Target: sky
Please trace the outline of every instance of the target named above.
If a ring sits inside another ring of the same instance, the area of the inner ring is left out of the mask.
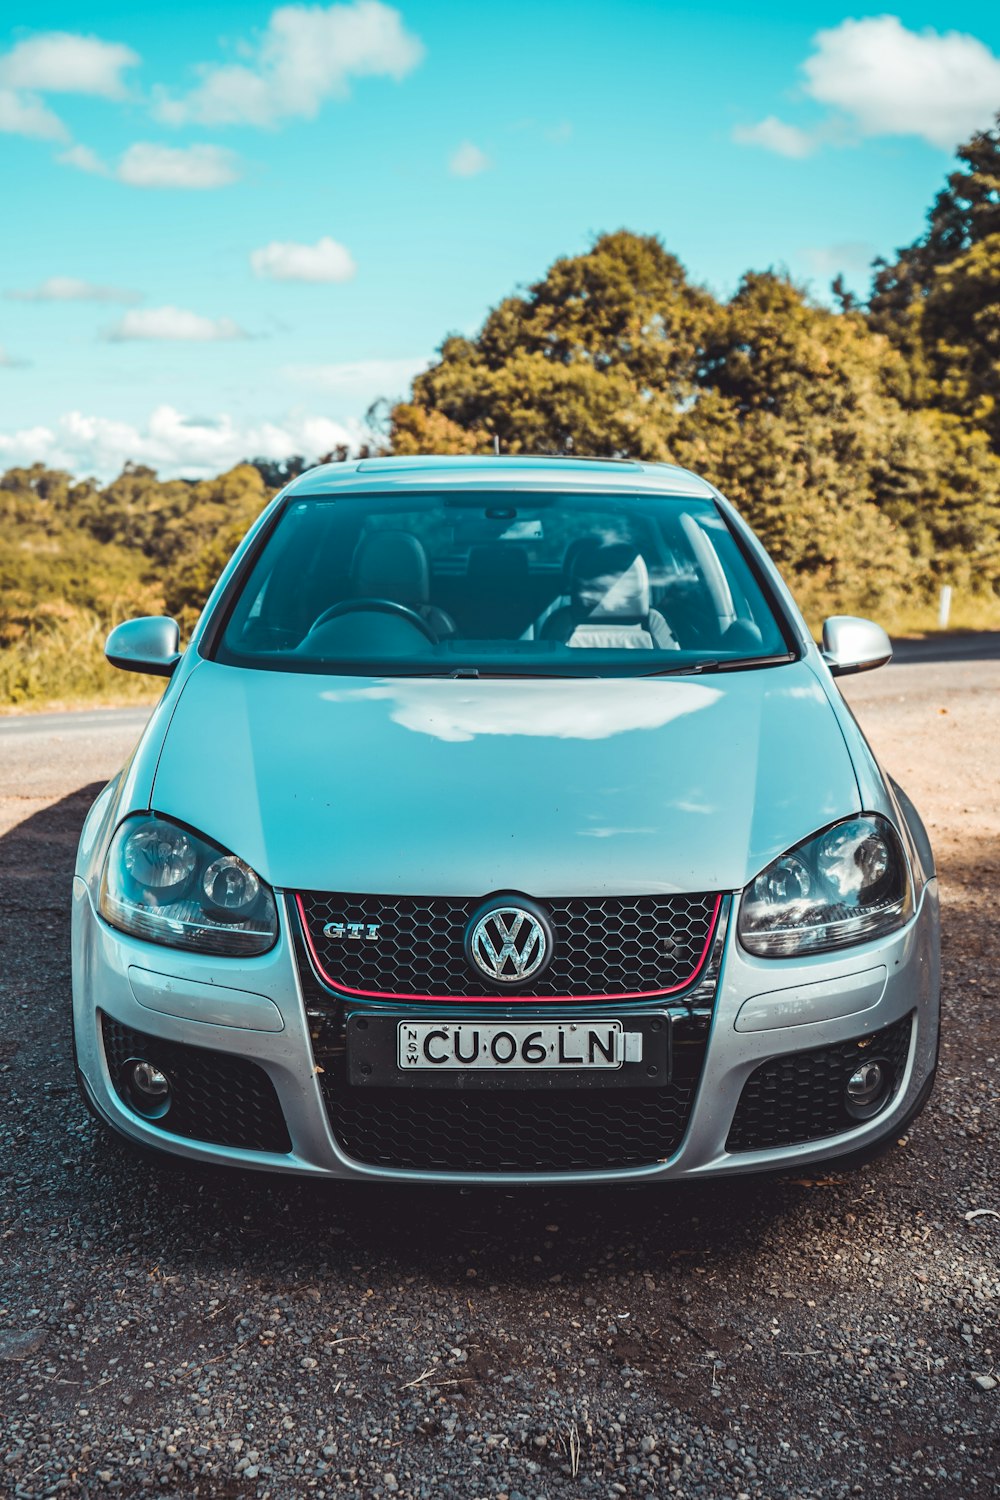
[[[110,478],[127,458],[171,475],[211,475],[245,456],[316,455],[359,438],[372,400],[401,397],[449,332],[476,333],[491,305],[542,277],[555,257],[586,251],[598,233],[623,227],[660,236],[697,281],[730,296],[746,269],[784,269],[824,298],[836,272],[864,293],[871,260],[915,239],[960,142],[1000,110],[1000,7],[987,3],[893,5],[893,11],[769,0],[683,7],[651,0],[443,3],[438,0],[344,0],[337,4],[124,0],[8,0],[0,25],[0,467],[37,461]]]

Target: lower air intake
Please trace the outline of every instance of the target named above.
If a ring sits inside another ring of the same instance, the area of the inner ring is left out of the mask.
[[[860,1123],[845,1107],[846,1081],[863,1062],[879,1059],[887,1063],[892,1073],[887,1100],[895,1096],[905,1071],[912,1026],[912,1015],[882,1030],[832,1046],[788,1054],[759,1066],[745,1083],[726,1144],[730,1152],[755,1151],[817,1140],[853,1129]]]
[[[672,1082],[666,1087],[634,1090],[458,1091],[351,1087],[341,1058],[320,1077],[332,1128],[344,1152],[356,1161],[379,1167],[436,1172],[526,1173],[613,1170],[654,1164],[675,1154],[684,1137],[705,1050],[701,1043],[675,1046]]]
[[[168,1077],[171,1089],[169,1110],[163,1116],[146,1122],[169,1134],[216,1145],[279,1153],[290,1152],[291,1143],[274,1086],[266,1072],[254,1062],[210,1049],[169,1042],[137,1031],[101,1014],[105,1053],[112,1082],[123,1102],[130,1103],[126,1080],[126,1063],[131,1059],[146,1060]]]

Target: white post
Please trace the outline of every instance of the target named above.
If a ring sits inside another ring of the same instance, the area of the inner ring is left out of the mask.
[[[943,584],[940,594],[939,613],[938,620],[940,629],[948,628],[952,598],[952,586]]]

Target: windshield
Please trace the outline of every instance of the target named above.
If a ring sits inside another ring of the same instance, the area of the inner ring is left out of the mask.
[[[410,494],[290,498],[235,600],[215,656],[227,664],[284,670],[358,674],[632,675],[719,669],[790,655],[774,613],[731,530],[712,500],[660,495],[541,493]]]

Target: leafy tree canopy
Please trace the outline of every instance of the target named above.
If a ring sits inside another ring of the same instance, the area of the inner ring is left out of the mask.
[[[898,252],[895,263],[877,262],[870,306],[872,325],[888,334],[903,352],[910,368],[912,402],[960,414],[986,433],[995,451],[1000,455],[1000,113],[993,128],[977,134],[958,151],[959,165],[935,200],[925,233],[912,245]]]
[[[927,408],[913,403],[914,378],[900,343],[842,294],[839,311],[817,304],[787,278],[773,273],[748,273],[730,302],[721,303],[688,280],[680,263],[655,239],[621,231],[603,236],[583,255],[557,261],[546,277],[520,296],[507,298],[489,315],[478,338],[446,338],[437,363],[415,380],[411,397],[389,413],[389,442],[395,453],[490,451],[496,438],[510,452],[572,452],[678,462],[710,475],[745,513],[806,598],[842,608],[874,607],[915,591],[927,594],[942,577],[978,588],[998,583],[1000,466],[983,429],[943,406]]]

